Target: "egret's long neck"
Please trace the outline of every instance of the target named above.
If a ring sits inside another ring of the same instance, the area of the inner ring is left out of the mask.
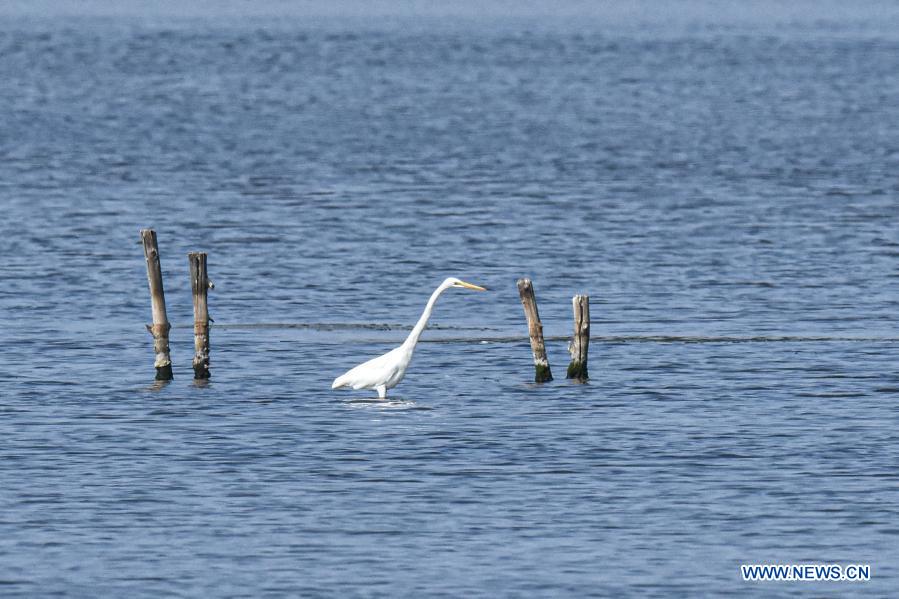
[[[438,297],[449,287],[440,286],[432,293],[422,314],[414,327],[405,341],[403,345],[410,348],[414,348],[427,324]]]

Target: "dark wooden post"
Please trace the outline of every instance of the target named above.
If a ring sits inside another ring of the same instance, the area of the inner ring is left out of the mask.
[[[569,347],[571,359],[567,372],[567,378],[582,381],[588,380],[588,351],[590,332],[589,295],[575,295],[572,300],[574,317],[574,337]]]
[[[207,292],[212,286],[208,278],[207,269],[207,253],[193,252],[188,254],[193,300],[195,355],[193,359],[194,379],[210,379],[210,359],[209,320],[207,297]]]
[[[154,345],[156,376],[156,380],[169,380],[173,378],[169,344],[169,332],[171,327],[167,317],[161,268],[156,233],[151,229],[142,229],[140,232],[146,261],[152,313],[152,325],[147,325],[147,328],[154,338]]]
[[[540,321],[534,289],[530,279],[525,278],[518,280],[517,285],[527,320],[530,341],[535,368],[535,382],[541,383],[553,380],[546,353],[542,325]]]

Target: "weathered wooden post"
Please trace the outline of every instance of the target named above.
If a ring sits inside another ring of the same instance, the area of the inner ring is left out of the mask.
[[[208,278],[207,267],[207,253],[193,252],[188,254],[193,300],[195,355],[193,359],[194,379],[210,379],[210,361],[209,318],[207,298],[207,290],[213,286]]]
[[[151,229],[142,229],[140,233],[146,260],[148,281],[151,299],[152,319],[153,324],[146,327],[154,339],[154,350],[155,356],[154,365],[156,369],[156,380],[169,380],[173,378],[169,344],[169,332],[171,327],[167,317],[161,268],[156,233]]]
[[[590,332],[589,295],[575,295],[572,300],[574,317],[574,336],[569,348],[572,358],[567,371],[567,378],[576,379],[584,383],[588,378],[588,351]]]
[[[542,325],[540,321],[534,289],[530,279],[526,278],[516,281],[528,324],[529,337],[535,366],[535,382],[541,383],[553,380],[546,353]]]

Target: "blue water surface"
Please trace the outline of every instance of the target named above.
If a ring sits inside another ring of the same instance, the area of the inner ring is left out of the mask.
[[[892,596],[899,587],[899,376],[896,369],[899,303],[899,42],[896,11],[881,3],[817,18],[809,10],[728,18],[693,4],[687,16],[614,8],[549,16],[458,15],[324,14],[215,14],[45,14],[20,8],[0,13],[0,540],[0,595],[85,597],[470,596]],[[331,392],[333,377],[402,341],[435,285],[450,274],[491,288],[487,295],[451,289],[442,297],[405,381],[382,403],[370,392]],[[172,332],[173,382],[155,383],[145,265],[137,231],[146,226],[158,232]],[[192,381],[192,315],[186,253],[209,252],[213,376],[206,384]],[[750,563],[870,563],[870,582],[746,583],[738,566]],[[515,280],[533,278],[556,381],[536,386]],[[591,296],[590,382],[564,381],[573,293]]]

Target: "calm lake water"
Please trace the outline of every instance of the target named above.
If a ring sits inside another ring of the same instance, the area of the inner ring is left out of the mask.
[[[67,18],[0,17],[0,497],[0,595],[13,597],[554,596],[894,595],[899,587],[899,331],[899,19],[863,11],[854,19],[745,20],[585,19],[188,18]],[[405,380],[384,403],[371,392],[331,392],[332,378],[401,341],[433,288],[450,274],[491,288],[487,295],[453,289],[443,296]],[[173,382],[154,384],[145,266],[137,229],[157,229],[172,330]],[[213,379],[201,386],[191,380],[192,318],[186,254],[193,249],[210,253]],[[873,571],[868,583],[745,583],[739,575],[742,563],[868,563]],[[515,279],[533,277],[557,381],[536,386]],[[590,293],[593,327],[589,385],[564,381],[574,293]]]

